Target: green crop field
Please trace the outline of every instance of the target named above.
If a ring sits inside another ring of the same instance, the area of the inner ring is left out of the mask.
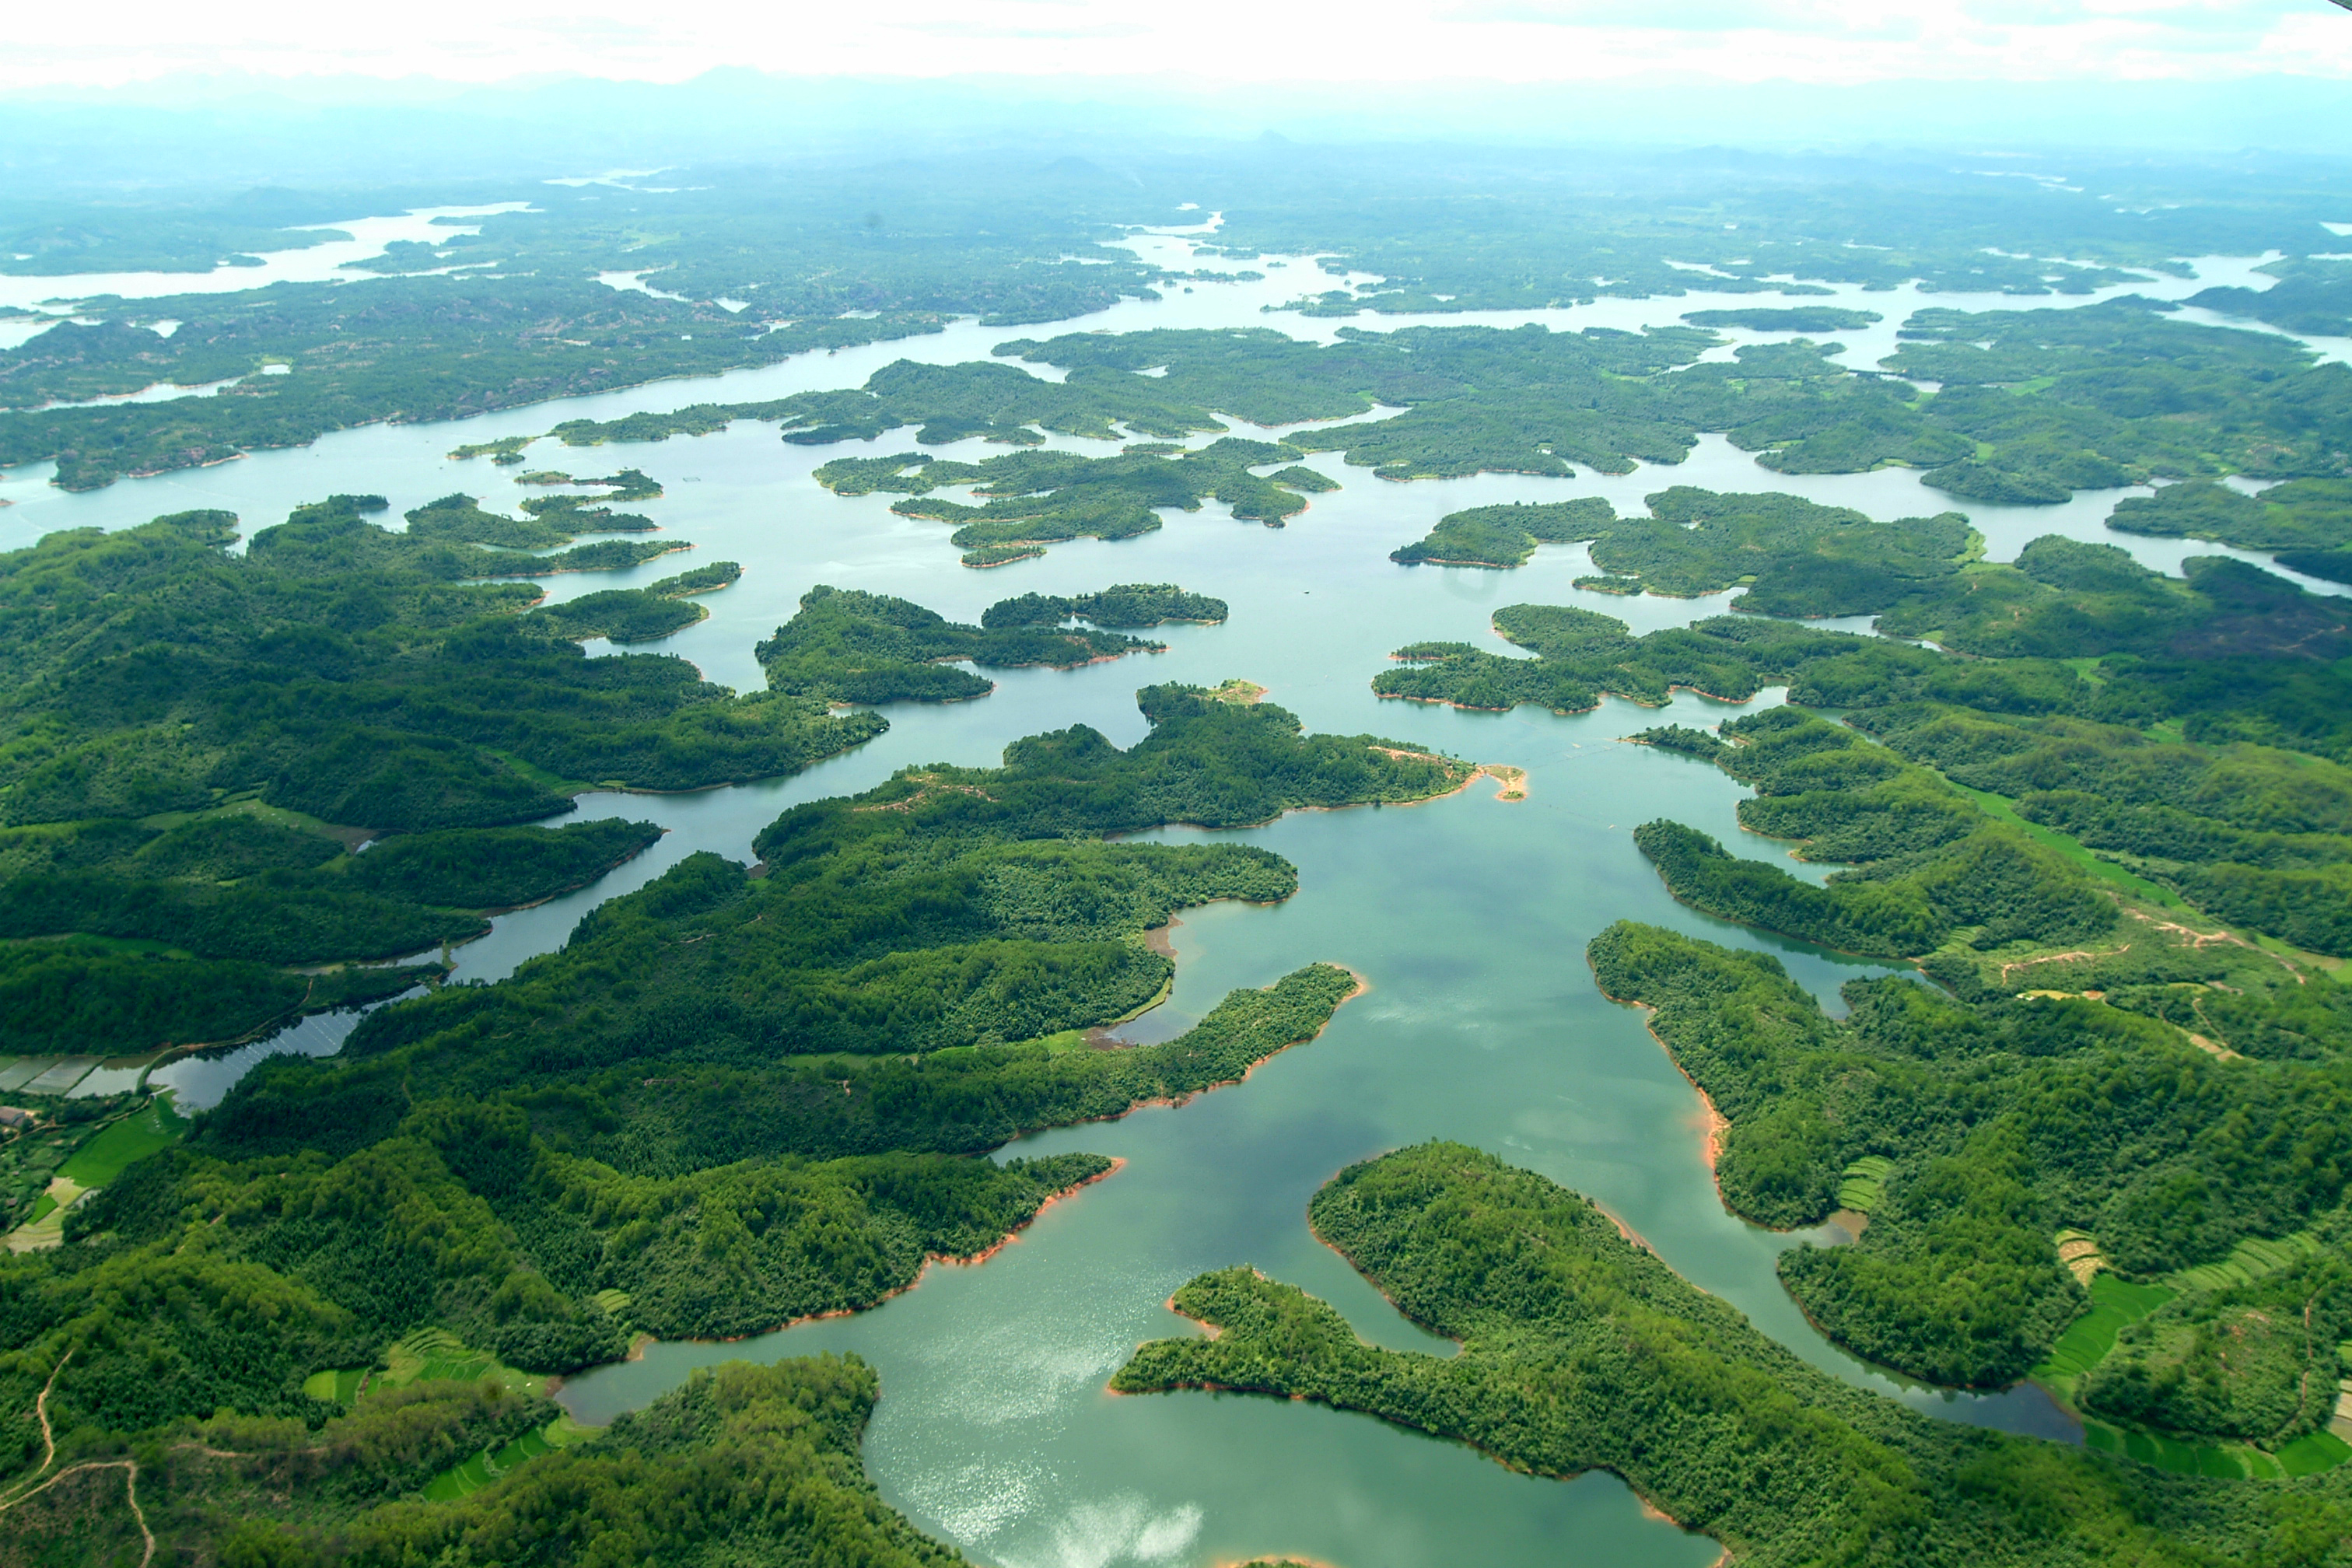
[[[1854,1161],[1843,1170],[1838,1192],[1838,1202],[1841,1207],[1867,1215],[1884,1200],[1885,1182],[1895,1170],[1895,1162],[1884,1156],[1871,1155]]]
[[[2108,1354],[2122,1326],[2144,1318],[2175,1296],[2176,1291],[2165,1286],[2130,1284],[2105,1272],[2095,1275],[2087,1288],[2092,1309],[2074,1321],[2056,1342],[2048,1358],[2030,1373],[2035,1381],[2057,1386],[2062,1394],[2071,1394],[2074,1382]]]
[[[167,1095],[159,1095],[142,1110],[109,1126],[86,1142],[60,1167],[59,1173],[86,1188],[102,1187],[114,1182],[129,1165],[179,1141],[190,1124],[177,1113]]]
[[[585,1433],[565,1417],[560,1417],[544,1427],[529,1431],[493,1452],[478,1454],[436,1477],[422,1494],[429,1501],[452,1501],[484,1488],[529,1459],[568,1446]]]

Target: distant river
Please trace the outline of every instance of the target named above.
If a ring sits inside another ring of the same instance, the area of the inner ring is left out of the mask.
[[[1612,700],[1591,715],[1476,714],[1374,699],[1368,687],[1391,648],[1419,639],[1495,640],[1492,611],[1517,601],[1587,604],[1647,630],[1723,612],[1727,600],[1615,599],[1575,591],[1584,549],[1547,547],[1516,573],[1396,567],[1386,555],[1462,506],[1601,492],[1626,510],[1665,483],[1790,490],[1894,517],[1948,505],[1906,471],[1784,479],[1713,437],[1682,467],[1560,481],[1500,475],[1399,486],[1317,458],[1343,484],[1282,531],[1236,521],[1213,504],[1135,541],[1055,545],[1044,559],[986,573],[961,569],[940,525],[891,516],[888,497],[833,498],[808,477],[835,450],[782,445],[769,426],[741,424],[720,436],[562,456],[575,468],[636,462],[669,486],[646,510],[712,558],[747,566],[706,622],[660,644],[738,688],[759,682],[751,650],[816,582],[900,595],[964,621],[1004,595],[1167,580],[1232,602],[1228,626],[1164,629],[1171,651],[1066,672],[1010,671],[984,701],[889,710],[890,733],[792,780],[687,796],[584,795],[580,815],[651,817],[672,830],[652,851],[580,894],[496,921],[493,935],[459,952],[460,974],[490,979],[561,943],[583,911],[704,847],[748,859],[751,836],[792,803],[866,788],[908,763],[993,763],[1012,738],[1083,721],[1127,744],[1144,732],[1131,693],[1145,682],[1251,678],[1319,731],[1374,731],[1529,770],[1528,800],[1497,802],[1491,783],[1423,806],[1304,814],[1233,835],[1296,861],[1302,890],[1277,909],[1218,906],[1182,915],[1174,995],[1129,1033],[1166,1038],[1239,985],[1259,985],[1315,959],[1352,965],[1373,984],[1319,1038],[1185,1106],[1041,1135],[1006,1155],[1090,1149],[1128,1162],[1118,1174],[1062,1203],[983,1266],[933,1268],[919,1287],[874,1311],[724,1346],[671,1342],[571,1382],[563,1398],[585,1420],[609,1420],[715,1361],[853,1349],[879,1366],[884,1386],[866,1455],[888,1500],[982,1561],[1020,1568],[1193,1565],[1281,1552],[1357,1568],[1579,1563],[1700,1568],[1715,1549],[1652,1517],[1606,1475],[1566,1484],[1516,1476],[1466,1449],[1307,1405],[1200,1394],[1114,1399],[1104,1383],[1139,1341],[1189,1330],[1161,1304],[1199,1270],[1245,1261],[1331,1300],[1375,1342],[1443,1352],[1308,1235],[1304,1207],[1318,1185],[1347,1163],[1436,1136],[1475,1143],[1593,1196],[1677,1269],[1812,1363],[1948,1417],[2063,1436],[2062,1419],[2034,1390],[1981,1398],[1904,1387],[1826,1344],[1778,1285],[1774,1258],[1801,1238],[1752,1228],[1725,1213],[1705,1169],[1698,1100],[1633,1014],[1599,996],[1581,954],[1592,933],[1628,916],[1777,953],[1828,1004],[1844,979],[1885,971],[1717,923],[1674,904],[1630,841],[1634,825],[1668,815],[1815,879],[1734,819],[1742,788],[1699,763],[1619,741],[1651,723],[1712,724],[1739,710],[1686,694],[1662,713]],[[1018,333],[964,323],[939,335],[447,425],[369,427],[221,467],[67,497],[32,468],[5,477],[0,545],[79,523],[118,526],[180,507],[227,506],[257,528],[325,492],[381,490],[401,510],[457,487],[507,498],[509,471],[443,458],[459,442],[543,430],[556,421],[856,383],[893,357],[960,361]],[[1209,283],[1071,322],[1074,328],[1265,324],[1322,338],[1341,323],[1260,311],[1327,283],[1297,259],[1258,282]],[[2060,508],[1969,510],[2002,559],[2042,531],[2119,542],[2156,565],[2209,548],[2107,534],[2108,495]],[[1634,325],[1755,297],[1698,296],[1533,314],[1556,324]],[[550,579],[558,598],[615,584],[601,574]],[[673,557],[617,579],[649,580],[678,569]],[[190,1074],[190,1091],[217,1094],[222,1073]]]

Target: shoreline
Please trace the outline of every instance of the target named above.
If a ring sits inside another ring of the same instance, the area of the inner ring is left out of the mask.
[[[1090,1186],[1118,1173],[1128,1163],[1124,1157],[1114,1157],[1104,1170],[1047,1195],[1034,1212],[989,1247],[969,1255],[928,1253],[912,1279],[887,1291],[865,1306],[838,1308],[802,1315],[772,1327],[729,1336],[666,1340],[650,1332],[638,1334],[625,1361],[642,1361],[646,1345],[657,1343],[693,1344],[739,1344],[814,1322],[848,1317],[875,1310],[922,1285],[935,1266],[978,1267],[1011,1245],[1050,1207]]]
[[[1734,1549],[1706,1531],[1695,1529],[1659,1507],[1641,1488],[1613,1468],[1600,1465],[1568,1472],[1541,1471],[1515,1462],[1469,1438],[1444,1432],[1396,1416],[1318,1396],[1267,1388],[1204,1382],[1184,1382],[1138,1394],[1196,1391],[1216,1394],[1235,1394],[1322,1405],[1328,1409],[1368,1415],[1373,1420],[1404,1430],[1420,1432],[1435,1439],[1459,1445],[1513,1473],[1569,1482],[1598,1469],[1616,1478],[1635,1500],[1644,1517],[1670,1524],[1685,1533],[1717,1541],[1722,1550],[1709,1568],[1725,1568],[1736,1560]],[[1220,1332],[1201,1320],[1178,1311],[1177,1315],[1202,1327],[1213,1341]],[[1113,1397],[1129,1397],[1122,1391],[1106,1387]]]
[[[1724,1199],[1717,1165],[1730,1122],[1718,1110],[1710,1097],[1684,1067],[1671,1047],[1650,1024],[1657,1009],[1648,1004],[1614,995],[1601,985],[1595,976],[1595,988],[1609,1003],[1639,1010],[1643,1016],[1644,1029],[1698,1100],[1702,1116],[1696,1125],[1705,1134],[1701,1156],[1724,1210],[1748,1224],[1757,1223],[1741,1215]],[[1759,1226],[1771,1234],[1795,1234]]]
[[[1259,1068],[1297,1046],[1312,1043],[1325,1032],[1341,1006],[1373,989],[1364,975],[1346,965],[1333,964],[1355,979],[1355,986],[1339,999],[1330,1017],[1311,1035],[1289,1041],[1248,1065],[1238,1077],[1216,1080],[1179,1097],[1161,1096],[1135,1101],[1122,1110],[1079,1121],[1020,1130],[1009,1142],[1062,1128],[1117,1121],[1143,1110],[1153,1108],[1180,1108],[1196,1097],[1246,1082]]]

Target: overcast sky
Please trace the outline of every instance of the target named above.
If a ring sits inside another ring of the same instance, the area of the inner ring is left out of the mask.
[[[719,65],[811,75],[1176,75],[1226,81],[1588,81],[1660,73],[1842,83],[1893,79],[2225,79],[2280,73],[2352,80],[2352,13],[2324,0],[1190,0],[1157,5],[1090,0],[801,0],[654,5],[600,0],[394,0],[394,4],[324,5],[314,0],[91,0],[43,5],[12,6],[1,87],[111,86],[187,71],[424,76],[476,82],[551,72],[677,81]]]

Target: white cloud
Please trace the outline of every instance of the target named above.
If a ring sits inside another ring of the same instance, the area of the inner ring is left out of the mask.
[[[653,20],[634,2],[587,0],[556,12],[541,0],[415,0],[397,14],[272,0],[223,0],[200,7],[153,0],[99,0],[87,5],[26,7],[10,20],[13,83],[112,85],[181,71],[426,76],[479,81],[552,72],[676,81],[724,64],[805,75],[1186,75],[1227,81],[1598,80],[1650,76],[1844,82],[1888,79],[2225,79],[2268,73],[2352,77],[2352,15],[2324,0],[1408,0],[1369,8],[1349,0],[1206,0],[1150,10],[1109,0],[882,0],[866,5],[709,3],[667,7]]]

